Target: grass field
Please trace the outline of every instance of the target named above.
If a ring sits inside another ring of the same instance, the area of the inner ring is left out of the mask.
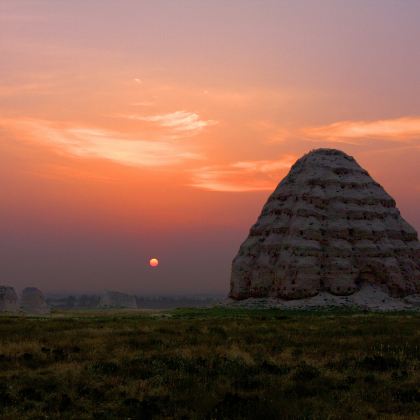
[[[420,313],[301,312],[297,311],[218,309],[183,309],[161,312],[90,312],[56,313],[46,318],[0,317],[0,419],[45,418],[105,419],[136,418],[232,419],[241,418],[276,419],[287,418],[355,418],[420,418]]]

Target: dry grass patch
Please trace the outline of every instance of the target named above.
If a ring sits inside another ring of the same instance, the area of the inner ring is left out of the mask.
[[[167,312],[142,313],[118,311],[53,315],[49,318],[0,317],[0,418],[79,418],[117,419],[124,418],[189,418],[193,419],[278,418],[280,413],[283,418],[414,418],[420,410],[420,389],[419,314],[357,314],[349,312],[283,312],[276,310],[231,310],[217,308],[206,310],[186,309]]]

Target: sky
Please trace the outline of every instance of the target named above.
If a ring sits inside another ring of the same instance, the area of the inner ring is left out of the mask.
[[[36,286],[45,291],[97,292],[107,289],[139,293],[228,293],[230,264],[272,190],[301,155],[319,147],[338,148],[353,156],[394,197],[403,216],[416,230],[420,230],[420,24],[420,2],[416,0],[212,0],[71,0],[1,0],[0,13],[0,283],[17,287]],[[158,268],[150,268],[147,261],[154,256],[160,259]]]

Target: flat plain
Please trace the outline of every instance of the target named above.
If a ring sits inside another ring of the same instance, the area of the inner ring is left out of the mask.
[[[150,311],[56,312],[46,317],[0,316],[0,419],[68,418],[87,419],[155,418],[160,419],[180,418],[187,419],[277,419],[281,418],[332,419],[388,418],[393,419],[420,418],[420,312],[369,313],[346,310],[298,311],[217,308],[204,309],[179,309],[168,311]]]

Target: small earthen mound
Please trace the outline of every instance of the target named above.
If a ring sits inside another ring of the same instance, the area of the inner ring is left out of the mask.
[[[17,295],[13,287],[5,286],[0,286],[0,312],[17,312],[18,310],[18,300]]]
[[[43,293],[38,289],[34,287],[27,287],[22,291],[21,300],[21,307],[22,311],[28,314],[46,314],[50,312],[50,310],[45,300]]]

